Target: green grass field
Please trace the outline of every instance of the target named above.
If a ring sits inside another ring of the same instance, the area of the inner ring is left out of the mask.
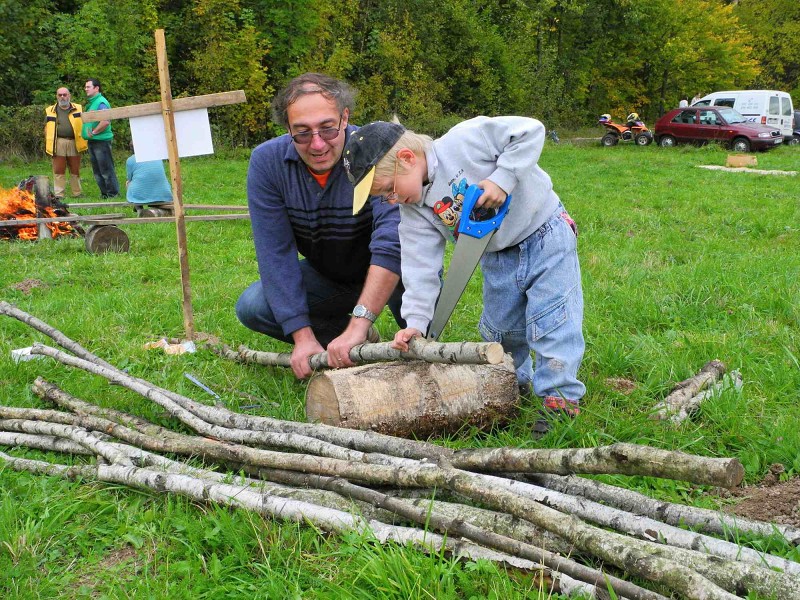
[[[747,483],[759,481],[771,463],[783,463],[788,478],[800,472],[800,214],[800,178],[711,171],[697,165],[724,165],[727,152],[719,147],[662,149],[548,142],[540,161],[578,226],[585,302],[586,353],[581,374],[588,387],[580,417],[535,442],[530,435],[536,407],[528,407],[509,428],[488,432],[467,431],[439,442],[456,446],[582,447],[626,441],[706,455],[738,457],[745,466]],[[103,484],[80,484],[0,469],[0,595],[6,598],[546,598],[533,576],[483,563],[464,563],[394,547],[379,547],[359,538],[330,538],[306,526],[269,521],[259,516]],[[296,381],[288,370],[229,363],[206,351],[174,358],[142,347],[147,342],[182,335],[181,286],[173,224],[125,225],[131,244],[130,253],[88,254],[81,239],[0,243],[0,297],[42,319],[113,364],[157,384],[206,402],[212,399],[183,376],[189,372],[217,391],[233,410],[246,403],[237,391],[260,397],[264,404],[246,412],[302,421],[306,383]],[[289,351],[289,347],[244,329],[232,310],[239,293],[257,277],[249,221],[187,223],[195,327],[235,347],[241,343],[258,350]],[[126,390],[46,359],[14,364],[10,351],[49,339],[13,319],[0,317],[0,404],[40,407],[29,386],[38,374],[84,400],[136,413],[163,424],[170,423],[156,406]],[[709,400],[693,419],[675,427],[648,419],[649,409],[673,387],[715,357],[743,374],[744,389]],[[185,203],[245,204],[246,158],[205,157],[182,160]],[[651,478],[605,478],[663,499],[710,507],[720,504],[712,490]],[[476,275],[445,333],[444,340],[479,340],[480,282]],[[29,174],[50,174],[49,161],[30,164],[0,163],[0,187],[11,188]],[[800,170],[800,149],[785,147],[758,156],[758,169]],[[87,159],[82,170],[87,201],[100,199]],[[385,340],[394,334],[395,324],[386,310],[377,324]],[[624,378],[635,384],[630,394],[617,390],[610,378]],[[797,549],[783,551],[798,560]]]

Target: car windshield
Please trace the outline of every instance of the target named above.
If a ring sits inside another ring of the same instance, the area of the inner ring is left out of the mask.
[[[734,109],[730,108],[720,108],[719,111],[720,114],[728,124],[741,123],[747,122],[746,118],[740,113]]]

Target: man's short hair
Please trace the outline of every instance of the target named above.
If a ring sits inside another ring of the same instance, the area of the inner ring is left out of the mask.
[[[97,87],[102,93],[102,86],[99,80],[94,78],[90,78],[86,80],[88,81],[86,82],[91,82],[91,83],[93,87]]]
[[[352,112],[354,104],[356,91],[350,85],[345,82],[320,73],[306,73],[291,80],[284,89],[277,94],[271,103],[273,120],[288,129],[288,107],[304,95],[313,94],[320,94],[327,99],[335,102],[340,115],[347,108]]]

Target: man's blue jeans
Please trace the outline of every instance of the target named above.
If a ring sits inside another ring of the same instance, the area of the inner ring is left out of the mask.
[[[103,198],[109,198],[119,196],[119,185],[115,169],[111,147],[112,147],[111,141],[96,141],[88,140],[88,149],[94,177]]]
[[[500,342],[513,358],[520,386],[532,382],[534,393],[541,397],[552,396],[578,402],[585,393],[585,385],[576,378],[585,347],[582,331],[583,301],[574,222],[570,218],[563,206],[559,207],[549,220],[519,244],[498,252],[486,253],[482,259],[484,307],[479,326],[483,340]],[[531,350],[535,356],[535,371],[531,357]]]
[[[342,333],[349,323],[351,311],[357,303],[363,287],[363,283],[344,284],[335,282],[322,275],[304,259],[299,262],[305,286],[311,326],[317,339],[323,347]],[[285,342],[293,343],[292,335],[285,335],[276,320],[263,292],[262,282],[258,280],[247,288],[240,296],[235,307],[237,318],[248,328]],[[397,287],[387,303],[396,321],[401,328],[406,327],[400,315],[400,308],[403,289],[402,282]]]

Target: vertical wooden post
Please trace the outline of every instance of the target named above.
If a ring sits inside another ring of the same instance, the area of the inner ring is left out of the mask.
[[[182,183],[172,104],[171,87],[166,52],[164,29],[156,29],[155,35],[161,95],[161,107],[167,144],[176,225],[183,298],[183,308],[185,337],[189,340],[194,339],[194,328],[189,271],[187,240],[182,199]]]

